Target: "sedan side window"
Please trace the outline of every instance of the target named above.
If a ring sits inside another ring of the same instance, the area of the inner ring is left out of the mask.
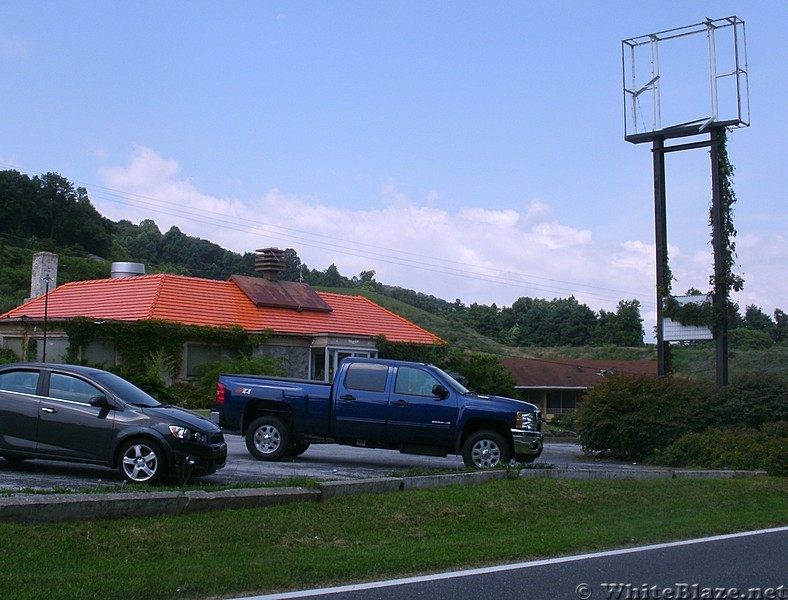
[[[28,394],[36,394],[38,383],[39,373],[36,371],[17,370],[13,371],[8,371],[0,374],[0,390],[16,392]]]
[[[50,374],[49,397],[59,399],[88,404],[92,398],[99,395],[103,395],[99,389],[89,383],[75,377],[68,375],[56,373]]]

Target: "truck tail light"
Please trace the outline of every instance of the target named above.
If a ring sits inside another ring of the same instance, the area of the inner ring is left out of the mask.
[[[223,383],[218,383],[216,390],[215,401],[217,405],[224,405],[226,397],[226,387]]]

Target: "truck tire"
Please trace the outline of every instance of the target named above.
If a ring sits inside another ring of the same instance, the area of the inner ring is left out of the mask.
[[[465,465],[469,468],[489,468],[508,464],[511,459],[511,451],[504,437],[495,431],[483,430],[474,433],[468,437],[463,446],[462,454]]]
[[[309,443],[293,443],[286,452],[286,456],[291,457],[296,457],[301,455],[309,449],[310,445]]]
[[[253,421],[247,430],[245,438],[247,449],[255,459],[269,461],[276,461],[285,456],[291,445],[291,434],[288,426],[282,419],[274,416],[263,416]]]

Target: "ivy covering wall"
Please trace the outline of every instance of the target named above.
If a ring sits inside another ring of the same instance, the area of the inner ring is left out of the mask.
[[[271,336],[273,332],[249,333],[239,326],[225,327],[213,327],[189,325],[154,319],[132,322],[110,321],[99,321],[82,317],[78,317],[64,323],[63,328],[70,341],[66,357],[66,362],[77,363],[84,349],[92,342],[99,341],[113,344],[124,371],[141,375],[146,371],[146,363],[154,356],[172,367],[173,373],[180,373],[182,365],[184,343],[195,342],[217,345],[245,356],[250,356],[256,348]]]

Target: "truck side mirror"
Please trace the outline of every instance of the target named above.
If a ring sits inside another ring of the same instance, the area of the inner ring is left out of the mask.
[[[449,396],[449,392],[447,388],[440,384],[435,384],[432,389],[432,394],[438,397],[442,400],[447,398]]]

